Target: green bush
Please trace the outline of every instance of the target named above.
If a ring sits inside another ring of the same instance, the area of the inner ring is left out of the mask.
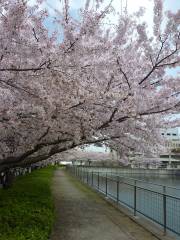
[[[12,187],[8,189],[0,189],[0,240],[47,240],[50,234],[54,219],[54,210],[53,201],[51,193],[51,183],[53,175],[54,167],[50,167],[38,170],[37,170],[25,176],[21,176],[16,179]]]

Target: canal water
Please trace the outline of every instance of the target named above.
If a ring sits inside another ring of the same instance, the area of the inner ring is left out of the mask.
[[[123,171],[119,168],[89,168],[88,171],[101,172],[107,173],[113,176],[118,176],[125,180],[129,181],[133,182],[133,180],[140,180],[136,182],[141,186],[143,186],[146,188],[150,188],[153,190],[162,192],[165,190],[167,194],[174,195],[178,197],[180,197],[180,169],[178,173],[179,174],[167,174],[151,170],[152,171],[146,171],[142,169],[141,168],[138,172],[136,169],[131,169],[131,171]],[[162,187],[165,186],[165,189]],[[168,172],[168,170],[165,171]]]
[[[146,188],[150,188],[156,191],[158,191],[163,192],[165,189],[165,193],[175,196],[180,197],[180,176],[178,175],[158,175],[160,176],[154,175],[154,176],[149,174],[145,176],[143,175],[144,176],[137,174],[132,174],[130,175],[126,175],[126,178],[139,180],[138,183],[140,186],[144,186]],[[121,174],[118,175],[122,176]],[[166,188],[163,188],[164,187]]]

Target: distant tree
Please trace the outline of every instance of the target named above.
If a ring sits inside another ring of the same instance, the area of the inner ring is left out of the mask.
[[[46,159],[57,153],[85,144],[102,142],[109,146],[117,149],[121,158],[125,159],[128,152],[133,147],[135,152],[154,153],[158,150],[159,142],[157,129],[168,121],[165,115],[179,113],[180,107],[180,102],[179,98],[180,92],[179,76],[168,76],[166,69],[179,67],[180,58],[179,54],[180,42],[179,24],[180,11],[163,13],[163,4],[161,0],[154,0],[154,19],[153,34],[148,34],[148,25],[140,20],[144,13],[143,8],[131,16],[127,12],[119,16],[119,20],[116,25],[106,25],[106,18],[113,10],[111,3],[102,10],[101,1],[96,0],[97,5],[93,8],[92,1],[87,0],[84,8],[80,10],[79,20],[72,18],[68,0],[64,0],[62,11],[56,9],[53,24],[61,30],[52,33],[51,29],[46,28],[44,22],[50,18],[48,11],[43,8],[43,1],[39,1],[31,7],[26,0],[2,0],[0,4],[0,92],[0,171],[16,166],[21,166]],[[169,125],[174,126],[178,122],[174,120]]]

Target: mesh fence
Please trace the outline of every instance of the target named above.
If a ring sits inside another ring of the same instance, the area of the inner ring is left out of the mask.
[[[77,176],[81,181],[89,185],[93,188],[103,193],[115,201],[128,207],[133,210],[135,214],[140,214],[153,221],[163,227],[165,231],[170,230],[180,236],[180,198],[175,196],[170,195],[165,192],[160,192],[147,188],[143,185],[137,184],[137,182],[131,179],[125,179],[110,173],[100,172],[91,172],[84,169],[80,168],[75,169],[71,168],[70,171],[73,175]]]

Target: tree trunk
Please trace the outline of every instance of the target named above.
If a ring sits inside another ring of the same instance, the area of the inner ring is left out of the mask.
[[[7,188],[11,187],[12,184],[15,178],[14,174],[9,170],[7,170],[3,176],[1,180],[2,182],[3,188]]]

